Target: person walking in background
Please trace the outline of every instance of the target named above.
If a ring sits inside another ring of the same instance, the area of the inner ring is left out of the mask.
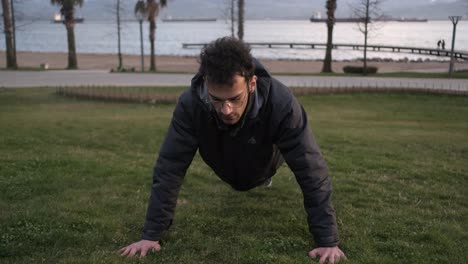
[[[442,40],[441,42],[440,38],[437,43],[437,49],[440,49],[441,45]]]
[[[442,46],[442,50],[445,50],[445,40],[442,39],[441,46]]]

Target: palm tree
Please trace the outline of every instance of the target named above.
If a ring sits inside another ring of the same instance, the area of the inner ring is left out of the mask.
[[[6,45],[6,50],[7,68],[13,69],[17,69],[17,65],[16,56],[14,51],[13,34],[13,26],[12,22],[11,13],[10,1],[8,0],[2,0],[3,15],[4,21],[4,29]]]
[[[333,30],[335,22],[335,13],[337,6],[337,1],[335,0],[327,0],[326,2],[327,16],[327,42],[326,53],[323,65],[322,72],[328,72],[328,73],[332,72],[332,57],[333,39],[332,41],[333,35]]]
[[[150,34],[149,36],[151,48],[150,67],[150,71],[156,71],[155,50],[155,39],[156,23],[156,19],[159,14],[160,9],[164,8],[167,4],[167,0],[158,0],[160,1],[152,0],[147,0],[146,3],[146,9],[148,16],[148,20],[150,24]]]
[[[143,37],[143,29],[142,27],[143,21],[147,16],[146,9],[146,5],[144,1],[145,0],[138,0],[134,8],[134,13],[136,17],[139,22],[140,28],[140,41],[141,61],[141,70],[143,73],[144,69],[144,56]]]
[[[245,3],[244,5],[244,0],[238,0],[238,38],[241,40],[243,40],[244,34],[244,9]]]
[[[75,41],[75,36],[74,32],[75,20],[74,16],[75,14],[75,6],[82,6],[85,0],[51,0],[51,4],[61,6],[60,12],[64,18],[64,24],[66,28],[67,32],[68,48],[68,69],[77,69],[78,65],[77,66],[77,61]]]

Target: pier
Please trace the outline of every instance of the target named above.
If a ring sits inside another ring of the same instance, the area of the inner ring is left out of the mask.
[[[401,46],[375,45],[368,45],[366,50],[377,52],[391,52],[406,53],[422,55],[449,57],[451,56],[451,51],[447,49],[437,49],[417,47]],[[325,49],[327,45],[326,43],[296,43],[274,42],[246,42],[253,48],[284,48],[307,49]],[[363,50],[365,45],[358,44],[333,44],[333,49],[340,49]],[[183,43],[182,47],[186,49],[193,48],[199,49],[209,44],[206,43]],[[468,60],[468,51],[454,50],[454,58],[464,60]]]

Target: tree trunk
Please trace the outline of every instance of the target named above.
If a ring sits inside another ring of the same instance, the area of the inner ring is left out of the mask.
[[[367,48],[368,30],[368,24],[370,20],[369,15],[369,0],[367,0],[366,5],[365,25],[364,34],[364,39],[365,37],[364,44],[364,56],[363,73],[365,75],[367,75]]]
[[[244,34],[244,0],[238,0],[238,38],[241,40],[243,40]]]
[[[13,43],[13,53],[16,61],[17,56],[16,53],[16,26],[15,11],[14,4],[15,0],[12,0],[11,3],[11,17],[12,25]]]
[[[235,13],[234,15],[235,7],[235,0],[230,0],[231,4],[230,10],[231,26],[231,37],[235,37]]]
[[[68,69],[77,69],[78,67],[76,51],[75,42],[74,25],[72,24],[66,26],[68,43]]]
[[[333,72],[332,69],[332,54],[333,42],[332,38],[333,34],[333,25],[331,25],[327,24],[328,33],[327,38],[327,44],[325,57],[323,65],[322,72],[326,73],[330,73]]]
[[[336,0],[327,1],[326,7],[327,9],[327,44],[325,57],[323,65],[322,72],[326,73],[330,73],[333,72],[332,69],[332,60],[333,38],[333,30],[335,22],[335,18],[334,14],[336,9]]]
[[[64,14],[65,20],[66,21],[64,21],[67,33],[68,47],[68,69],[77,69],[78,67],[76,52],[75,41],[74,27],[75,25],[74,14],[74,10],[73,6],[68,8],[62,7],[62,14]]]
[[[14,53],[13,42],[13,34],[10,10],[11,12],[10,4],[9,0],[2,0],[2,4],[4,21],[4,27],[6,46],[6,50],[7,68],[12,69],[16,69],[17,67],[16,57]]]
[[[150,37],[149,35],[150,41],[151,50],[150,61],[150,71],[151,71],[155,72],[156,70],[155,48],[155,36],[156,26],[155,19],[150,19]]]
[[[117,0],[117,20],[117,24],[118,42],[118,70],[122,69],[123,65],[122,66],[122,61],[121,44],[121,34],[120,17],[120,0]]]

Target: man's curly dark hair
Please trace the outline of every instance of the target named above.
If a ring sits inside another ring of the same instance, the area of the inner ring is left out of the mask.
[[[250,47],[242,41],[232,37],[223,37],[212,42],[203,49],[200,54],[199,61],[200,65],[199,72],[204,78],[210,82],[218,84],[223,84],[231,86],[233,85],[233,77],[238,74],[246,78],[246,80],[250,80],[254,74],[255,68],[253,58],[250,52]]]

